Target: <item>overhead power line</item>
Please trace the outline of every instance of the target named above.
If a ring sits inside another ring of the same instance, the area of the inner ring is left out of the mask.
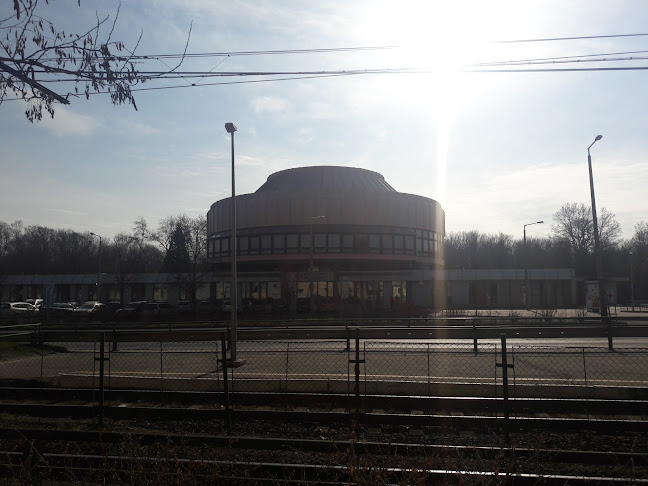
[[[184,78],[188,84],[134,88],[130,91],[144,91],[233,84],[255,83],[331,77],[376,74],[426,74],[438,72],[438,68],[393,68],[359,69],[328,71],[256,71],[214,72],[214,67],[209,71],[138,71],[140,82]],[[553,64],[629,62],[644,61],[647,57],[608,57],[625,55],[648,53],[648,49],[600,54],[591,54],[489,62],[469,65],[463,71],[472,73],[539,72],[621,71],[647,70],[648,66],[584,67],[547,68],[521,67]],[[304,54],[350,52],[361,51],[391,50],[402,48],[398,46],[351,47],[219,52],[168,54],[128,55],[129,62],[138,61],[144,62],[154,60],[164,63],[163,59],[179,58],[184,59],[217,57]],[[578,40],[641,37],[648,36],[648,33],[623,34],[526,39],[493,41],[500,44],[570,41]],[[86,82],[90,79],[103,80],[96,72],[78,71],[69,78],[53,78],[30,82],[37,89],[62,102],[68,101],[38,83],[71,82]],[[208,83],[200,83],[202,79],[212,77],[263,77],[267,79],[249,79]],[[14,69],[5,62],[17,63],[21,62],[13,59],[0,57],[0,62],[5,61],[0,67],[6,72],[13,74]],[[31,69],[30,73],[43,74],[54,76],[58,75],[46,69],[36,70]],[[194,83],[189,79],[198,77],[201,79]],[[118,55],[110,60],[121,59]],[[77,96],[76,92],[68,95]],[[60,74],[73,74],[69,72]]]
[[[513,43],[523,43],[546,42],[581,40],[595,39],[616,38],[637,37],[648,36],[648,33],[637,33],[633,34],[623,34],[605,35],[583,36],[566,37],[544,38],[529,39],[507,40],[493,41],[496,43],[504,44]]]
[[[118,59],[122,58],[132,60],[147,60],[181,58],[227,57],[248,56],[281,55],[306,54],[366,51],[389,50],[405,49],[405,46],[391,45],[385,46],[360,46],[329,48],[293,49],[262,50],[254,51],[219,51],[213,52],[191,53],[161,54],[163,53],[141,54],[134,54],[127,56],[120,56],[114,55],[113,58]],[[543,42],[553,42],[581,40],[639,37],[648,36],[648,33],[636,33],[632,34],[616,34],[602,35],[523,39],[489,41],[488,43],[497,44],[532,43]],[[52,61],[57,59],[51,58],[43,58],[42,61]],[[81,59],[81,58],[70,57],[69,60],[73,61]]]

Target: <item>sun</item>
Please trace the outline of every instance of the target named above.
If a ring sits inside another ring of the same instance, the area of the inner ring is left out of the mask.
[[[436,153],[430,155],[428,164],[436,166],[434,198],[443,203],[445,192],[445,179],[453,121],[469,105],[473,96],[478,96],[481,90],[477,76],[468,72],[469,68],[493,55],[495,35],[502,35],[511,22],[501,1],[496,9],[491,2],[459,0],[447,1],[428,1],[376,2],[365,12],[358,26],[361,38],[369,45],[388,45],[397,47],[388,51],[379,61],[387,63],[384,67],[399,69],[405,68],[408,74],[384,77],[377,82],[387,93],[399,88],[399,93],[407,99],[403,101],[433,117],[436,143]]]

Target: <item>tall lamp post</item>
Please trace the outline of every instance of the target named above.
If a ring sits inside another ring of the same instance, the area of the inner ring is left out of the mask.
[[[602,318],[606,318],[608,316],[607,307],[607,295],[602,276],[602,260],[600,244],[600,237],[598,227],[595,198],[590,149],[596,142],[602,139],[602,135],[597,135],[592,143],[587,147],[588,155],[588,163],[590,188],[594,236],[594,246],[596,270],[599,292],[599,302],[600,314]]]
[[[632,310],[634,313],[634,290],[633,259],[633,251],[629,251],[630,269],[630,274],[631,296],[631,300]]]
[[[94,236],[99,238],[98,262],[98,268],[97,291],[97,301],[101,301],[101,283],[102,277],[101,267],[102,253],[102,238],[100,235],[90,232],[90,235]]]
[[[313,224],[313,220],[320,219],[324,219],[327,217],[324,215],[319,215],[315,216],[310,216],[310,251],[309,274],[309,288],[310,300],[309,304],[311,313],[314,313],[314,292],[313,283],[314,259],[314,245]]]
[[[231,218],[232,222],[231,227],[231,241],[230,245],[231,251],[231,272],[232,270],[230,291],[231,297],[231,334],[230,338],[231,360],[236,362],[237,356],[237,314],[238,310],[237,277],[237,238],[236,229],[237,225],[236,218],[235,177],[234,150],[234,134],[238,129],[233,123],[229,122],[224,125],[226,130],[231,136],[231,171],[232,213]]]
[[[523,227],[523,241],[525,264],[525,302],[528,308],[530,308],[530,296],[531,296],[529,284],[528,267],[529,266],[526,239],[526,227],[532,225],[539,224],[543,224],[544,221],[537,221],[537,222],[525,224]]]

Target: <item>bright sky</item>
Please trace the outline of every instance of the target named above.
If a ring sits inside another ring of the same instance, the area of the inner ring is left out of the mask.
[[[236,127],[236,194],[253,193],[274,171],[312,165],[355,166],[377,171],[397,190],[439,200],[446,213],[446,232],[477,229],[486,233],[506,233],[521,239],[524,224],[544,219],[545,223],[527,229],[531,236],[549,235],[553,213],[565,202],[590,203],[587,148],[598,133],[604,136],[592,149],[597,207],[615,212],[626,239],[632,236],[635,223],[648,220],[648,95],[648,71],[523,72],[493,73],[467,72],[465,66],[476,63],[605,54],[607,58],[629,57],[611,53],[648,51],[648,36],[498,44],[492,41],[648,33],[648,3],[631,0],[422,1],[330,0],[312,2],[269,0],[122,0],[119,22],[113,36],[132,47],[142,31],[138,54],[177,54],[182,52],[193,20],[188,53],[398,46],[384,50],[195,58],[185,60],[179,71],[338,71],[410,68],[417,73],[388,73],[209,86],[205,84],[245,80],[237,77],[146,82],[143,88],[197,83],[204,86],[136,92],[138,111],[129,106],[113,106],[106,95],[74,99],[69,106],[57,105],[55,119],[31,125],[26,119],[21,101],[0,104],[1,173],[0,178],[0,219],[111,236],[131,229],[134,220],[142,215],[153,227],[163,217],[183,213],[193,216],[206,213],[212,203],[231,194],[230,139],[223,124],[234,121]],[[71,31],[86,31],[96,17],[116,13],[117,1],[56,0],[40,12]],[[580,62],[577,67],[648,66],[648,62]],[[555,63],[518,68],[556,69],[575,66]],[[0,15],[8,16],[12,2],[1,2]],[[161,61],[154,61],[146,69],[168,70]],[[68,87],[54,84],[49,87],[65,95]]]

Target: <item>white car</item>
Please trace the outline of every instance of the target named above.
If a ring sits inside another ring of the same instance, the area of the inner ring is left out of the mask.
[[[100,302],[96,301],[85,301],[81,306],[76,308],[72,310],[72,314],[73,318],[82,319],[98,319],[102,318],[106,315],[107,311],[106,305]]]
[[[5,314],[18,314],[22,315],[24,313],[34,313],[38,311],[37,307],[29,303],[25,302],[5,302],[0,305],[0,313]]]
[[[26,301],[25,302],[30,304],[36,307],[37,308],[39,308],[43,305],[44,301],[43,299],[39,298],[35,299],[26,299]]]

